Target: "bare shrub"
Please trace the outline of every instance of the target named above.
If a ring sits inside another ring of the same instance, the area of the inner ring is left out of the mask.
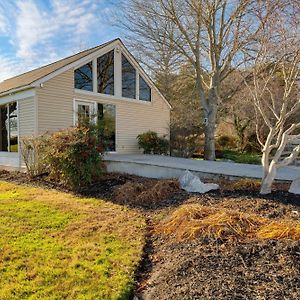
[[[26,137],[22,138],[21,149],[21,155],[26,167],[27,173],[31,178],[39,175],[45,172],[46,171],[46,167],[44,163],[45,150],[47,143],[47,138],[46,134],[41,136],[35,137],[34,136],[30,137]]]

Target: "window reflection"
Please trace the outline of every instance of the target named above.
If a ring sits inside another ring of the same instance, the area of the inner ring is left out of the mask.
[[[108,94],[110,95],[114,95],[114,50],[111,51],[103,55],[97,59],[97,75],[98,93]]]
[[[75,70],[74,74],[75,88],[89,91],[93,91],[93,81],[92,62],[89,63]]]
[[[123,97],[135,99],[136,97],[136,71],[135,69],[126,58],[123,54],[122,57],[122,95]]]
[[[17,102],[12,102],[14,103],[7,104],[0,106],[0,151],[11,152],[18,152],[18,121],[17,106]]]
[[[151,101],[151,90],[149,86],[144,79],[140,76],[139,77],[139,99],[145,101]]]
[[[98,125],[100,130],[100,134],[102,137],[104,149],[106,151],[115,151],[116,149],[116,145],[115,141],[116,137],[116,110],[115,105],[98,103]]]

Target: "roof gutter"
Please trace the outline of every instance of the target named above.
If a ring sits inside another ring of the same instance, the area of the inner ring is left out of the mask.
[[[31,84],[29,85],[28,85],[21,87],[9,90],[2,93],[0,93],[0,97],[1,97],[14,94],[25,90],[34,88],[35,87]]]

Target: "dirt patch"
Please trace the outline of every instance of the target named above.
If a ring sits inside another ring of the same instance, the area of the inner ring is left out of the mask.
[[[154,246],[156,250],[152,256],[154,266],[149,279],[141,284],[144,289],[140,294],[141,299],[218,299],[299,299],[300,291],[299,271],[300,267],[300,242],[269,241],[245,243],[223,243],[219,241],[199,240],[173,244],[161,239],[156,239]]]

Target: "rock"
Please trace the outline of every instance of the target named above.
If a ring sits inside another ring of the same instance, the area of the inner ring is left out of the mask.
[[[179,181],[180,185],[181,189],[182,189],[188,192],[199,193],[205,193],[211,190],[214,190],[219,189],[219,185],[211,183],[206,184],[202,182],[201,181],[198,176],[196,176],[189,171],[187,170],[180,176]]]
[[[300,178],[298,178],[294,180],[291,185],[289,189],[289,192],[295,194],[300,195]]]

